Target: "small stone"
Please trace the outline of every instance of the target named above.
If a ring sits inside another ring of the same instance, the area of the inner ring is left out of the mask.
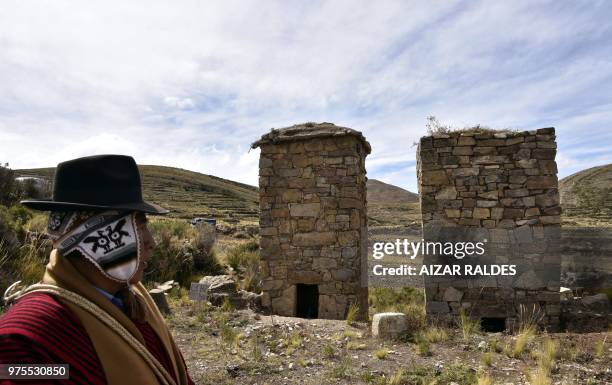
[[[531,176],[527,178],[526,188],[531,189],[543,189],[556,188],[558,185],[557,176]]]
[[[508,197],[512,198],[519,197],[524,197],[529,195],[529,191],[526,189],[513,189],[511,190],[506,190],[505,192],[505,196]]]
[[[532,151],[532,155],[537,161],[537,159],[550,160],[554,160],[556,153],[556,149],[537,148]]]
[[[546,286],[545,285],[533,270],[529,270],[521,275],[514,283],[513,287],[515,288],[531,290],[540,289]]]
[[[379,313],[374,315],[372,322],[372,336],[384,339],[394,339],[405,333],[408,329],[408,323],[407,316],[402,313]]]
[[[503,214],[503,218],[508,219],[512,219],[521,218],[525,215],[523,209],[509,208],[505,208]]]
[[[460,210],[456,209],[446,209],[445,212],[447,217],[450,218],[459,218],[461,217],[461,213]]]
[[[487,208],[483,208],[479,207],[474,209],[472,214],[473,218],[485,219],[490,217],[490,210]]]
[[[424,185],[435,185],[448,184],[448,176],[444,170],[434,170],[432,171],[423,171],[421,179],[421,183]]]
[[[465,146],[463,147],[455,147],[453,150],[452,154],[455,155],[472,155],[473,153],[472,147]]]
[[[464,293],[458,290],[453,287],[448,287],[445,291],[443,296],[443,300],[447,302],[460,302],[463,297]]]
[[[442,189],[435,195],[435,199],[438,200],[445,200],[443,199],[453,200],[457,198],[457,191],[455,187],[453,186],[447,186]]]
[[[477,203],[477,207],[488,207],[488,208],[492,207],[497,206],[497,201],[482,200],[478,200]]]
[[[291,217],[314,217],[318,216],[321,210],[321,206],[320,203],[289,203],[290,213]]]
[[[494,200],[498,198],[499,197],[499,193],[496,189],[495,191],[491,191],[480,193],[479,192],[478,197],[485,199],[492,199]]]
[[[466,176],[475,176],[479,174],[479,168],[477,167],[473,167],[471,168],[457,168],[452,171],[453,175],[453,176],[457,177],[457,176],[461,177]]]
[[[476,140],[472,137],[460,136],[458,139],[457,145],[460,146],[469,146],[474,145],[476,144]]]
[[[293,243],[297,246],[320,246],[331,245],[336,242],[336,237],[335,233],[331,232],[313,232],[311,233],[302,233],[294,234]]]
[[[581,300],[582,304],[588,307],[605,309],[610,306],[610,301],[605,293],[599,293],[599,294],[588,296],[583,297]]]

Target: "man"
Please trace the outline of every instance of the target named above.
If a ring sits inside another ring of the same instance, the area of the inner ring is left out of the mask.
[[[51,211],[47,231],[54,247],[41,283],[17,291],[9,288],[4,299],[12,305],[0,321],[0,364],[69,364],[69,380],[0,380],[0,384],[162,384],[167,385],[192,384],[183,359],[158,309],[140,281],[155,244],[146,224],[146,214],[165,214],[167,210],[142,200],[139,171],[133,158],[119,155],[104,155],[81,158],[61,163],[56,170],[52,200],[29,200],[21,203],[34,209]]]

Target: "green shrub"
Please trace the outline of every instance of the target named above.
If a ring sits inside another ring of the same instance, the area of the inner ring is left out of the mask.
[[[41,280],[44,273],[47,260],[52,248],[51,242],[44,233],[35,235],[33,233],[24,244],[19,248],[18,257],[15,261],[14,268],[20,280],[26,284],[32,284]]]
[[[193,231],[193,235],[190,246],[194,261],[194,267],[196,271],[211,273],[216,273],[220,272],[220,265],[216,259],[214,253],[214,247],[216,240],[216,232],[215,227],[207,225],[202,225],[194,227]]]
[[[168,227],[160,226],[156,226],[151,229],[156,243],[156,246],[145,270],[145,279],[150,281],[163,282],[169,280],[177,280],[181,285],[185,286],[189,277],[191,277],[193,270],[193,256],[189,253],[187,241],[174,235],[172,224]]]
[[[394,311],[403,312],[406,306],[417,304],[418,305],[424,304],[424,295],[423,290],[412,287],[404,287],[399,289],[391,288],[371,288],[369,291],[369,295],[368,299],[370,307],[376,312]]]
[[[222,272],[221,266],[218,262],[214,253],[214,235],[202,226],[195,228],[186,222],[171,220],[158,220],[149,222],[148,226],[157,244],[145,271],[145,279],[149,281],[162,282],[169,280],[175,280],[183,286],[189,285],[194,275],[199,274],[213,275]]]
[[[13,221],[22,229],[26,223],[34,216],[32,211],[20,205],[16,205],[9,208],[9,212],[12,217]]]
[[[44,233],[27,233],[27,223],[33,216],[31,211],[21,206],[14,206],[9,208],[0,205],[0,292],[4,292],[7,287],[15,281],[20,280],[27,284],[38,282],[42,277],[47,259],[51,250],[51,244]]]
[[[25,226],[26,229],[31,232],[41,233],[45,233],[47,229],[48,219],[48,215],[38,213],[33,215],[33,217],[29,220]]]
[[[148,228],[154,236],[156,235],[165,234],[166,236],[175,237],[181,239],[186,239],[190,238],[194,236],[194,228],[187,222],[178,220],[166,219],[158,219],[156,220],[150,220],[147,224]]]
[[[261,291],[261,278],[259,261],[259,243],[255,240],[251,240],[228,250],[225,257],[225,260],[228,265],[241,276],[241,285],[244,290],[259,292]]]
[[[4,206],[0,205],[0,239],[4,241],[4,247],[9,250],[13,251],[19,247],[19,239],[23,237],[24,233],[23,229],[15,219],[9,208]]]
[[[229,250],[226,255],[226,263],[236,271],[239,271],[241,267],[245,265],[252,255],[258,255],[259,246],[258,242],[254,240],[249,241],[241,244]]]

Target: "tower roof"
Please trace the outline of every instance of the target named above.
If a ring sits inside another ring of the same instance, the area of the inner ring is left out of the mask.
[[[316,138],[336,137],[347,136],[353,136],[362,142],[368,154],[372,151],[369,143],[365,138],[361,132],[350,128],[337,126],[335,124],[326,122],[320,123],[315,123],[309,122],[307,123],[299,124],[288,127],[277,129],[273,129],[251,145],[252,148],[256,148],[266,144],[274,144],[283,142],[287,142],[305,140]]]

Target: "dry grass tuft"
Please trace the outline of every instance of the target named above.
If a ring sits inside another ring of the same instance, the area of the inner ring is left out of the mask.
[[[548,373],[547,373],[539,368],[536,369],[536,370],[528,374],[528,377],[530,385],[551,385],[552,381]]]
[[[400,368],[394,374],[390,376],[388,381],[387,382],[388,385],[403,385],[405,384],[404,379],[406,372],[404,369]]]
[[[558,352],[558,346],[557,342],[547,337],[542,343],[541,349],[536,353],[537,358],[538,366],[543,372],[550,374],[555,364]]]
[[[460,316],[458,321],[460,330],[461,330],[464,343],[469,343],[471,335],[480,331],[480,324],[477,319],[473,319],[469,316],[462,310],[460,312]]]
[[[421,337],[431,343],[435,343],[440,342],[447,341],[449,338],[447,330],[443,328],[435,326],[431,326],[423,330],[419,333]]]
[[[533,341],[536,335],[536,329],[533,327],[527,327],[520,331],[516,338],[513,348],[507,348],[506,354],[512,358],[518,358],[522,356],[525,352],[527,347],[529,343]]]
[[[595,357],[600,359],[605,357],[605,348],[607,336],[605,336],[603,340],[598,341],[595,346]]]
[[[481,364],[487,367],[490,367],[492,364],[492,358],[493,360],[492,353],[490,352],[485,352],[481,354],[480,360]]]
[[[347,344],[347,349],[350,350],[365,350],[367,346],[365,343],[361,343],[354,341],[349,341]]]
[[[492,385],[493,383],[493,381],[489,374],[483,373],[485,374],[478,375],[477,380],[477,385]]]
[[[359,307],[356,303],[350,303],[346,318],[346,324],[350,326],[354,324],[359,313],[360,308]]]
[[[380,348],[382,349],[378,349],[373,352],[374,357],[375,357],[380,360],[383,360],[387,358],[390,352],[389,350],[385,348]]]

